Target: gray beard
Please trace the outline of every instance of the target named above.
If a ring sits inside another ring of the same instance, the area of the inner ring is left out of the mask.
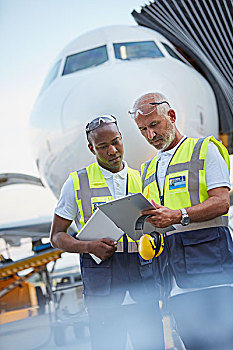
[[[163,143],[160,149],[162,151],[168,148],[173,141],[174,141],[175,137],[175,125],[169,122],[167,130],[166,129],[166,134],[164,138]]]

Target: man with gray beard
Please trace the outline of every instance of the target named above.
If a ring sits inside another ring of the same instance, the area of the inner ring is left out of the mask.
[[[229,196],[228,192],[231,188],[229,176],[230,163],[228,153],[225,147],[212,136],[200,139],[183,136],[176,127],[176,112],[171,107],[167,98],[162,93],[148,93],[137,99],[130,113],[142,134],[150,144],[158,150],[157,156],[143,164],[141,171],[143,195],[154,204],[154,209],[143,211],[141,215],[149,215],[147,221],[157,228],[165,228],[171,225],[175,226],[176,230],[170,231],[165,235],[165,252],[157,259],[164,259],[167,255],[167,265],[170,275],[166,286],[170,289],[168,297],[168,304],[175,318],[179,333],[187,349],[198,350],[232,350],[233,338],[233,243],[228,227]],[[167,271],[166,264],[161,263],[162,276]]]

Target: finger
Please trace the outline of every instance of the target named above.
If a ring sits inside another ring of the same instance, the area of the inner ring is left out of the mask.
[[[153,217],[151,217],[146,220],[146,221],[150,223],[152,225],[157,228],[157,227],[161,227],[160,221]]]
[[[161,207],[161,205],[157,204],[152,198],[151,203],[156,209],[157,209]]]
[[[118,242],[117,241],[105,238],[103,238],[102,241],[103,242],[108,245],[115,246]]]
[[[156,223],[157,221],[155,217],[153,216],[152,216],[148,218],[147,217],[146,222],[148,222],[152,224]]]
[[[157,213],[157,209],[147,209],[149,210],[145,210],[140,213],[143,215],[156,215]]]
[[[108,245],[108,248],[107,249],[109,252],[114,251],[117,249],[117,245]]]

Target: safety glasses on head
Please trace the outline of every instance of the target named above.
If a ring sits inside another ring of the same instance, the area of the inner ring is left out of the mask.
[[[164,103],[168,104],[169,108],[170,106],[170,104],[166,101],[161,101],[159,102],[153,102],[140,105],[138,108],[131,109],[131,110],[127,112],[130,114],[133,119],[135,119],[138,115],[139,114],[144,115],[142,116],[148,115],[153,112],[154,112],[157,106]]]
[[[103,115],[98,117],[97,117],[87,124],[85,129],[86,131],[87,136],[88,134],[88,133],[100,126],[101,123],[109,124],[110,123],[115,123],[117,126],[117,121],[115,117],[111,115]]]

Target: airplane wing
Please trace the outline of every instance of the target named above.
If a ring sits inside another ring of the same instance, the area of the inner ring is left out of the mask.
[[[25,174],[17,173],[1,173],[0,176],[0,187],[2,187],[14,184],[30,184],[40,186],[44,186],[40,178],[37,178],[37,177]]]
[[[34,241],[38,240],[47,236],[48,238],[50,230],[52,221],[52,217],[40,217],[33,219],[25,220],[4,224],[0,224],[0,238],[2,238],[8,243],[12,246],[20,246],[21,244],[20,239],[30,237]],[[6,186],[16,184],[28,184],[40,186],[44,187],[44,186],[40,178],[33,176],[25,174],[19,173],[0,173],[0,188]]]
[[[52,217],[48,216],[49,217],[40,217],[32,219],[19,221],[6,224],[0,224],[0,238],[2,238],[8,243],[12,246],[20,246],[20,238],[32,238],[33,241],[36,241],[42,238],[48,238],[52,222]],[[68,234],[72,235],[78,233],[75,224],[73,223],[68,230]]]
[[[52,221],[52,217],[43,217],[39,218],[32,219],[19,221],[8,224],[0,224],[0,238],[2,238],[8,243],[13,246],[18,246],[21,244],[20,241],[21,238],[26,238],[30,237],[34,241],[49,236],[50,229]]]

